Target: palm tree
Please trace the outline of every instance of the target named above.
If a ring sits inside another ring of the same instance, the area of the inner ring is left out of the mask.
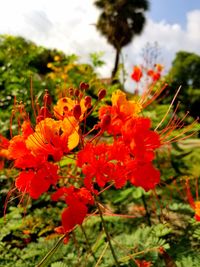
[[[145,19],[144,12],[149,9],[149,4],[148,0],[96,0],[95,4],[98,8],[102,10],[96,25],[97,29],[101,32],[102,35],[106,37],[107,41],[114,47],[116,51],[115,62],[114,67],[112,73],[112,78],[114,78],[116,74],[118,68],[119,60],[120,53],[122,48],[131,42],[134,36],[141,34],[145,24]]]

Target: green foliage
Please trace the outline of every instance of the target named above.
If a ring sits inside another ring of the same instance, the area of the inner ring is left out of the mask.
[[[49,60],[53,59],[53,52],[45,48],[36,46],[34,43],[27,41],[21,37],[16,37],[4,35],[0,35],[0,77],[1,99],[1,107],[7,107],[12,99],[13,95],[17,97],[18,101],[23,100],[27,100],[30,94],[30,82],[31,76],[33,81],[33,87],[35,91],[35,94],[38,94],[39,90],[44,90],[45,87],[49,87],[45,81],[42,84],[42,76],[48,72],[47,64]]]
[[[54,89],[50,80],[44,79],[44,75],[49,71],[47,67],[47,63],[53,58],[56,51],[46,49],[42,47],[37,46],[33,43],[28,41],[21,37],[15,37],[7,35],[0,35],[0,127],[2,124],[1,132],[5,132],[9,127],[9,120],[11,115],[11,111],[14,103],[15,96],[18,102],[22,101],[26,106],[28,112],[32,115],[30,94],[31,80],[32,78],[32,84],[34,97],[39,98],[44,91],[47,87],[53,96]]]
[[[51,267],[68,267],[68,266],[60,261],[58,262],[54,262],[56,263],[51,264]]]
[[[172,67],[169,72],[167,76],[167,80],[170,86],[169,94],[170,93],[169,97],[165,97],[163,100],[164,103],[170,103],[177,89],[181,84],[181,90],[175,102],[181,101],[180,106],[178,110],[184,112],[189,111],[191,116],[195,118],[199,117],[200,94],[200,83],[199,79],[200,75],[200,56],[196,54],[183,51],[177,53],[175,58],[172,64]]]
[[[98,52],[93,53],[90,53],[90,58],[92,62],[92,64],[94,67],[95,68],[103,66],[105,63],[101,58],[104,54],[104,52]]]

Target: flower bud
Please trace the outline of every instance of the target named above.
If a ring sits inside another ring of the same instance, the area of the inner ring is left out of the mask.
[[[83,92],[79,92],[79,97],[81,100],[83,96]]]
[[[69,95],[71,95],[71,97],[74,93],[74,89],[73,88],[69,88],[68,91],[69,91]]]
[[[91,102],[92,100],[90,96],[85,96],[85,100],[84,98],[85,102],[85,106],[88,108],[92,107],[91,106]]]
[[[80,92],[78,89],[77,90],[76,88],[74,93],[76,97],[78,97]]]
[[[73,116],[78,120],[80,118],[81,114],[81,108],[79,104],[76,104],[73,109]]]
[[[89,88],[89,84],[85,83],[86,82],[81,82],[79,86],[80,90],[87,90]]]
[[[99,100],[103,99],[106,95],[106,90],[105,89],[101,89],[98,94],[98,100]]]

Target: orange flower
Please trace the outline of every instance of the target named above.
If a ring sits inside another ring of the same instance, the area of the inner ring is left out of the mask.
[[[111,99],[112,103],[112,106],[116,107],[119,111],[127,116],[136,116],[141,112],[142,108],[142,107],[138,102],[129,100],[126,99],[126,94],[124,93],[120,90],[115,90],[117,91],[113,92]]]
[[[67,153],[78,145],[79,141],[79,137],[78,130],[79,128],[76,120],[72,118],[64,118],[63,122],[62,120],[57,121],[51,118],[47,118],[38,123],[35,128],[35,132],[31,135],[30,135],[26,141],[26,145],[29,150],[31,150],[34,156],[42,155],[47,157],[52,156],[55,161],[59,161],[63,155]]]
[[[82,118],[83,120],[84,114],[87,110],[87,108],[85,104],[85,100],[83,99],[80,100],[80,103],[72,99],[67,97],[62,97],[64,98],[60,98],[57,103],[55,107],[54,105],[54,114],[57,119],[61,119],[67,118],[73,116],[74,116],[74,108],[77,104],[80,105],[81,112],[81,116],[79,117],[80,121]]]
[[[114,134],[114,135],[118,134],[121,130],[122,125],[124,124],[126,120],[131,118],[133,117],[137,117],[140,112],[141,112],[142,107],[138,102],[134,101],[130,101],[126,99],[126,94],[121,91],[122,90],[116,90],[112,95],[111,102],[112,100],[112,106],[104,106],[100,108],[99,112],[99,116],[101,120],[102,120],[105,114],[109,114],[111,117],[111,122],[109,127],[107,127],[108,132]]]
[[[8,152],[8,157],[13,160],[14,160],[14,167],[22,169],[32,168],[36,168],[41,165],[42,165],[45,160],[45,156],[43,155],[35,157],[29,148],[27,147],[26,142],[27,138],[34,132],[32,128],[29,120],[25,120],[22,125],[21,128],[22,135],[17,135],[12,138],[9,143]]]

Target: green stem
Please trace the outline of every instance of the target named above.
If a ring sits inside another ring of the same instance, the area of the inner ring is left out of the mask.
[[[100,207],[98,202],[96,198],[95,197],[97,207],[100,215],[101,220],[103,225],[104,231],[105,231],[108,242],[112,255],[117,267],[119,267],[120,266],[114,250],[112,245],[110,235],[109,235],[105,221],[103,217],[103,214]]]
[[[96,263],[97,261],[97,260],[95,256],[89,243],[87,235],[85,230],[83,226],[84,225],[80,225],[82,231],[84,235],[86,242],[88,248],[95,261]]]
[[[60,246],[62,244],[63,240],[66,236],[66,234],[64,234],[64,235],[60,237],[60,238],[55,245],[47,254],[35,267],[43,267],[48,263],[49,259],[53,256],[56,251]]]

